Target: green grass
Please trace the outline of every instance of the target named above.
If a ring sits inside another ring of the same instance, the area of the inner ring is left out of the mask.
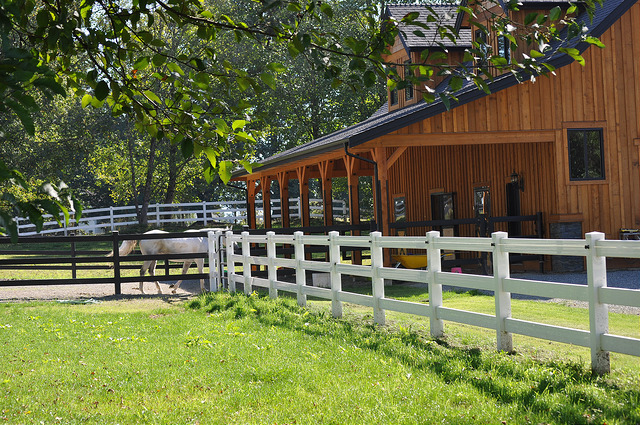
[[[509,355],[490,349],[470,348],[458,343],[457,331],[443,343],[427,338],[417,324],[407,326],[402,317],[389,315],[391,325],[383,327],[372,325],[369,315],[349,306],[344,320],[331,319],[327,302],[310,302],[310,309],[302,309],[290,298],[271,300],[257,296],[211,294],[191,300],[187,306],[170,303],[170,299],[136,300],[84,305],[50,303],[0,304],[0,344],[3,360],[0,364],[0,423],[102,423],[339,424],[500,423],[635,424],[640,422],[640,385],[637,372],[622,371],[607,377],[593,376],[584,364],[545,352],[545,361],[521,354]],[[483,297],[451,296],[448,302],[477,300]]]

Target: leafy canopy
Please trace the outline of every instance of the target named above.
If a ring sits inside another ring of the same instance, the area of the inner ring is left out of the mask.
[[[341,1],[301,0],[239,0],[231,15],[215,0],[0,0],[0,113],[16,113],[28,133],[34,133],[33,115],[40,109],[34,93],[47,97],[70,93],[81,98],[83,106],[108,107],[115,116],[125,115],[135,122],[138,129],[155,138],[166,139],[179,146],[184,157],[205,155],[209,163],[204,176],[212,180],[216,174],[225,182],[230,179],[232,170],[239,165],[252,170],[256,137],[252,120],[256,113],[255,104],[250,97],[238,94],[251,92],[258,97],[265,90],[275,89],[278,76],[287,69],[281,61],[273,61],[256,71],[234,65],[215,41],[221,39],[247,42],[257,49],[279,49],[292,58],[302,57],[333,86],[345,85],[355,90],[386,80],[390,89],[427,82],[437,75],[450,76],[448,89],[438,94],[448,105],[466,79],[487,92],[493,68],[521,76],[545,74],[554,70],[544,61],[551,56],[550,45],[582,62],[580,54],[568,41],[578,38],[589,43],[600,45],[575,18],[576,5],[564,10],[556,6],[549,14],[530,14],[524,23],[515,23],[491,1],[459,6],[458,11],[466,13],[470,24],[486,33],[502,34],[514,48],[525,44],[528,55],[507,60],[476,42],[466,50],[464,61],[487,64],[482,66],[461,66],[448,60],[444,40],[456,40],[456,27],[439,25],[434,9],[426,4],[424,12],[408,14],[400,19],[381,18],[383,10],[377,2],[365,2],[355,23],[365,29],[364,36],[343,36],[326,28],[325,23],[334,19],[334,9]],[[399,32],[409,25],[418,37],[435,28],[438,36],[433,42],[436,48],[423,54],[421,63],[411,64],[412,72],[402,79],[384,58]],[[171,44],[172,29],[193,41],[177,51]],[[21,181],[4,164],[0,182]],[[0,232],[13,228],[11,222],[5,220],[0,226]],[[596,0],[588,0],[581,5],[592,11]],[[422,95],[427,102],[435,99],[435,94],[427,91]],[[5,201],[3,211],[16,206],[15,202]],[[516,0],[507,3],[511,10],[519,8]],[[477,18],[489,15],[488,25]],[[564,40],[560,27],[568,27]],[[419,19],[420,14],[428,15],[427,21]]]

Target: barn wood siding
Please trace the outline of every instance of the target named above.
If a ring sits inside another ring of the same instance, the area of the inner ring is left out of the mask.
[[[409,148],[392,167],[389,173],[390,194],[405,193],[407,198],[407,220],[430,220],[430,192],[439,189],[457,193],[456,216],[473,217],[472,193],[475,184],[487,183],[492,187],[492,215],[504,215],[506,211],[505,186],[509,175],[515,170],[525,176],[525,192],[521,193],[522,213],[529,215],[542,210],[547,216],[577,214],[583,217],[583,231],[604,231],[608,238],[617,238],[620,228],[640,226],[640,177],[638,163],[640,80],[640,6],[636,4],[600,38],[607,48],[590,47],[584,54],[586,67],[575,63],[556,70],[556,76],[545,77],[509,88],[426,120],[394,134],[414,135],[414,144],[429,145],[428,138],[449,133],[459,133],[459,137],[469,139],[467,144],[456,146],[417,146]],[[606,180],[571,183],[568,172],[567,128],[603,127]],[[492,144],[490,132],[546,131],[553,135],[553,141]],[[393,135],[384,136],[385,146],[404,145],[401,141],[394,142]],[[370,145],[382,142],[374,140]]]

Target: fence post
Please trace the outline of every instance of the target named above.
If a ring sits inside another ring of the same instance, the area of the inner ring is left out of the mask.
[[[506,319],[511,317],[511,293],[503,291],[503,283],[505,279],[510,277],[509,262],[509,253],[504,250],[503,242],[509,235],[505,232],[494,232],[492,235],[493,254],[492,261],[494,273],[494,291],[497,339],[497,351],[512,352],[513,350],[512,334],[506,330]]]
[[[209,292],[217,292],[219,287],[218,262],[218,252],[219,248],[218,243],[218,237],[220,234],[219,230],[218,232],[209,231],[207,234],[208,250],[209,272]]]
[[[278,294],[276,286],[277,275],[277,271],[275,263],[276,255],[276,246],[274,240],[275,232],[271,231],[266,233],[267,239],[267,259],[268,263],[267,267],[267,271],[269,283],[269,294],[270,298],[274,299],[278,297]]]
[[[340,264],[340,248],[336,239],[339,235],[339,232],[335,231],[331,231],[329,234],[329,259],[331,266],[330,276],[331,280],[332,310],[333,318],[341,318],[343,313],[342,303],[339,299],[339,294],[342,290],[341,274],[337,270],[337,264]]]
[[[242,240],[242,251],[243,273],[244,281],[243,279],[244,292],[246,295],[250,295],[252,291],[251,278],[252,280],[251,274],[250,255],[249,232],[241,232]]]
[[[206,202],[203,202],[203,225],[206,226],[207,224],[207,209]]]
[[[372,278],[373,312],[374,322],[381,325],[385,325],[386,317],[385,311],[380,306],[380,301],[384,296],[384,279],[380,275],[379,271],[384,266],[383,257],[383,249],[380,244],[381,232],[373,232],[370,234],[371,242],[371,258]]]
[[[114,232],[115,230],[114,219],[114,215],[113,206],[110,206],[109,209],[110,210],[109,214],[111,231]]]
[[[116,229],[112,233],[112,238],[113,260],[114,279],[115,291],[115,295],[121,295],[120,267],[119,248],[118,241],[119,243],[119,233]]]
[[[236,293],[236,283],[235,279],[236,275],[235,270],[235,263],[232,259],[232,257],[235,253],[234,252],[234,244],[232,239],[233,233],[232,231],[227,231],[225,241],[226,245],[227,259],[227,286],[230,293]]]
[[[307,299],[306,295],[303,291],[303,289],[306,285],[306,271],[302,265],[302,261],[305,259],[303,238],[304,234],[300,231],[296,231],[294,234],[294,252],[296,263],[296,274],[297,296],[298,305],[305,308]]]
[[[427,273],[429,297],[429,305],[431,306],[430,325],[430,335],[435,338],[440,338],[444,336],[444,325],[443,320],[439,318],[439,309],[443,304],[442,285],[436,281],[436,274],[441,271],[441,249],[437,247],[437,240],[440,236],[439,231],[431,231],[426,233],[427,257],[427,265],[428,263]]]
[[[598,232],[591,232],[586,234],[586,246],[588,253],[586,257],[587,269],[590,333],[591,365],[592,370],[598,374],[605,374],[610,372],[610,358],[609,351],[603,351],[601,337],[608,332],[608,305],[599,302],[599,289],[607,286],[606,257],[596,256],[596,242],[605,239],[604,233]]]
[[[74,260],[72,262],[72,279],[76,280],[77,276],[77,262],[75,261],[76,253],[76,244],[73,240],[70,245],[71,249],[71,256]]]

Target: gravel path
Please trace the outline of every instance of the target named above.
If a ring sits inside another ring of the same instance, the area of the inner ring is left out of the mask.
[[[160,282],[163,295],[157,294],[155,284],[151,282],[145,282],[144,286],[145,294],[141,294],[136,283],[122,283],[121,288],[121,295],[115,296],[115,288],[113,284],[92,284],[37,286],[7,287],[0,287],[0,302],[15,301],[58,300],[85,300],[89,299],[102,300],[124,299],[133,297],[156,298],[187,298],[196,295],[200,292],[199,280],[184,280],[176,294],[172,294],[168,284]]]

